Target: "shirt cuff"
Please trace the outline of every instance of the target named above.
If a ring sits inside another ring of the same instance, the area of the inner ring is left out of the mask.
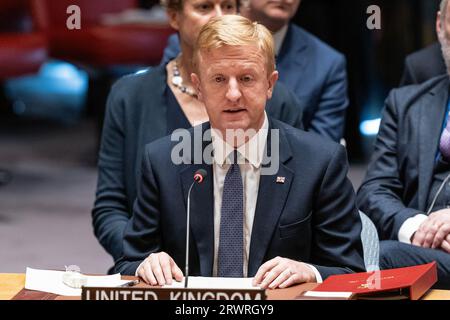
[[[323,281],[323,280],[318,270],[317,269],[317,268],[312,265],[308,264],[306,264],[307,266],[311,268],[314,273],[316,278],[316,282],[318,283],[322,283]]]
[[[417,215],[413,217],[406,220],[402,225],[399,230],[398,234],[398,238],[400,242],[408,244],[411,244],[411,238],[415,232],[419,229],[420,225],[428,218],[428,216],[423,214],[417,214]]]

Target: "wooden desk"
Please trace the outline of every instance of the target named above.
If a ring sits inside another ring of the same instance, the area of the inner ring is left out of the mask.
[[[0,274],[0,300],[10,300],[20,292],[24,288],[25,282],[25,274]],[[285,289],[269,290],[267,292],[268,300],[290,300],[296,297],[301,292],[305,290],[312,290],[317,284],[302,284]],[[421,300],[450,300],[450,290],[430,290]],[[63,297],[45,293],[34,295],[32,291],[28,291],[31,295],[27,295],[21,297],[29,297],[29,299],[50,300],[79,300],[79,297]],[[142,283],[137,286],[140,287],[144,287],[148,285]],[[134,277],[123,277],[126,279],[134,279]]]
[[[25,284],[25,274],[0,274],[0,300],[9,300],[11,299],[24,288]]]

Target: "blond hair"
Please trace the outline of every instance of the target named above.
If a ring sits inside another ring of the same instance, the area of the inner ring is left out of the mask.
[[[216,49],[226,46],[256,46],[266,58],[266,65],[268,74],[271,74],[275,69],[275,50],[274,41],[271,33],[264,25],[251,21],[244,17],[236,15],[223,15],[225,16],[212,18],[201,30],[197,39],[194,51],[194,67],[197,69],[200,51]]]

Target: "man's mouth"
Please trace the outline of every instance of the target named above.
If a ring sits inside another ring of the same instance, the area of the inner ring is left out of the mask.
[[[223,111],[225,112],[228,113],[237,113],[242,111],[246,111],[245,110],[244,108],[235,108],[231,109],[227,109]]]

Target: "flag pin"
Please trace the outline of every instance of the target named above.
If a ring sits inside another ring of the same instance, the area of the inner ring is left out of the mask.
[[[276,182],[278,184],[284,184],[285,182],[285,177],[279,177],[281,176],[277,177]]]

